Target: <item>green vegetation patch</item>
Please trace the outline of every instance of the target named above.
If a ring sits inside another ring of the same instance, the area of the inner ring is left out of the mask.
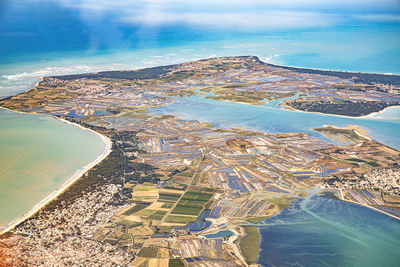
[[[186,206],[179,205],[175,207],[172,212],[174,214],[192,215],[198,215],[203,209],[202,207]]]
[[[370,161],[366,163],[373,167],[377,167],[382,166],[376,162]]]
[[[213,199],[212,201],[211,199],[209,202],[208,201],[204,207],[206,209],[210,209],[211,207],[214,203]]]
[[[257,227],[253,226],[244,226],[244,231],[245,229],[246,234],[240,241],[240,247],[243,254],[246,259],[246,263],[251,264],[256,263],[259,252],[260,236]]]
[[[199,200],[180,200],[178,204],[176,205],[181,206],[185,206],[198,207],[202,207],[204,206],[206,202]]]
[[[128,216],[133,214],[134,213],[139,211],[147,207],[149,205],[143,204],[136,204],[136,205],[130,208],[123,213],[123,215],[128,215]]]
[[[156,190],[156,187],[153,185],[141,185],[137,187],[133,190],[138,191],[151,191]]]
[[[174,223],[187,224],[187,223],[195,221],[197,217],[193,216],[182,216],[174,215],[170,215],[166,217],[165,222],[170,223]]]
[[[129,220],[120,220],[122,221],[118,221],[116,224],[118,225],[116,226],[121,225],[128,227],[128,228],[132,228],[142,225],[142,223],[140,222],[133,222]]]
[[[163,208],[169,208],[167,209],[172,208],[173,204],[174,203],[165,203],[160,207]]]
[[[360,163],[365,162],[364,160],[356,158],[347,158],[349,159],[345,159],[349,161],[360,162]]]
[[[290,207],[291,205],[290,203],[294,201],[296,199],[292,197],[283,196],[281,197],[275,197],[269,200],[272,204],[276,205],[281,210]]]
[[[214,195],[210,193],[206,193],[194,191],[188,191],[183,195],[182,200],[195,200],[202,201],[206,202],[210,200],[210,198]]]
[[[172,213],[175,214],[196,215],[198,215],[206,204],[206,203],[210,201],[210,200],[213,195],[212,193],[208,193],[195,191],[187,191],[182,197],[177,204],[177,206],[173,209]]]
[[[137,255],[141,257],[153,258],[157,258],[158,252],[158,248],[154,247],[145,247],[140,250]]]
[[[160,193],[159,196],[159,201],[163,202],[167,201],[176,202],[181,196],[180,194],[166,193]]]
[[[169,267],[183,267],[185,266],[181,259],[169,259]]]
[[[137,215],[151,215],[157,211],[149,209],[148,209],[144,209],[142,210],[138,212],[137,211]]]
[[[218,95],[216,96],[209,96],[205,98],[222,101],[226,101],[237,102],[252,104],[259,104],[257,105],[266,104],[262,102],[265,99],[261,97],[243,96],[225,95]]]
[[[178,176],[189,177],[193,177],[194,173],[192,172],[183,172],[178,174],[180,175]]]
[[[164,215],[168,212],[166,211],[164,211],[158,210],[160,211],[156,211],[154,214],[160,215]]]
[[[163,219],[164,215],[160,215],[154,214],[152,215],[151,215],[146,219],[151,220],[161,221]]]

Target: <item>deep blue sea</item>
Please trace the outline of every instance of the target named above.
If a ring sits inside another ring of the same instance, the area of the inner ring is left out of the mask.
[[[339,2],[348,9],[337,6],[328,6],[321,10],[307,9],[310,5],[297,5],[297,10],[291,9],[268,14],[271,1],[251,1],[235,9],[237,1],[207,10],[210,1],[194,1],[198,5],[191,6],[178,0],[166,7],[163,1],[142,1],[40,0],[36,1],[20,0],[6,0],[0,2],[0,98],[28,90],[40,76],[106,70],[130,69],[176,63],[217,56],[256,55],[266,62],[285,65],[325,69],[400,74],[400,23],[396,15],[398,4],[387,4],[386,11],[392,12],[391,16],[365,16],[362,12],[384,12],[378,1],[357,1]],[[260,228],[262,239],[259,263],[265,266],[396,266],[400,260],[400,223],[384,215],[365,208],[320,197],[314,196],[300,202],[280,215],[266,221]],[[270,133],[301,131],[324,138],[310,129],[327,124],[338,126],[357,125],[367,130],[373,138],[400,150],[400,108],[390,108],[386,112],[359,119],[317,114],[310,114],[281,110],[274,102],[264,106],[255,106],[215,101],[196,96],[186,99],[179,99],[175,104],[153,111],[177,115],[187,119],[197,119],[213,123],[219,127],[241,127]],[[281,1],[286,2],[296,5],[296,1]],[[312,4],[319,1],[305,1]]]

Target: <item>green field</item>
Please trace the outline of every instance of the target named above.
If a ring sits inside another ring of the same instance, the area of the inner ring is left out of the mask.
[[[202,207],[184,206],[179,206],[179,205],[175,207],[172,212],[174,214],[192,215],[197,215],[201,212],[203,208]]]
[[[179,173],[178,176],[189,177],[193,177],[194,173],[192,172],[181,172],[183,173]]]
[[[162,202],[176,202],[181,196],[180,194],[164,193],[160,193],[159,196],[159,201]]]
[[[176,206],[172,211],[173,214],[195,215],[198,215],[202,210],[206,204],[210,199],[213,195],[213,194],[194,191],[187,191],[182,197],[179,201]]]
[[[179,223],[186,224],[186,223],[195,221],[197,217],[189,216],[184,216],[170,215],[166,217],[165,222],[170,223]]]
[[[156,211],[154,214],[160,215],[164,215],[168,212],[166,211],[164,211],[158,210],[160,211]]]
[[[169,259],[169,267],[183,267],[185,266],[181,259]]]
[[[138,256],[142,257],[153,258],[157,258],[158,252],[158,248],[154,247],[146,247],[144,248],[143,248],[138,252]]]
[[[173,204],[174,203],[165,203],[160,207],[163,208],[172,208]]]
[[[160,215],[155,214],[151,215],[148,217],[147,218],[148,220],[152,220],[161,221],[163,219],[164,215]]]
[[[122,220],[116,223],[118,225],[123,225],[129,228],[133,228],[141,225],[143,224],[139,222],[134,222],[127,220]]]
[[[130,215],[143,209],[147,207],[149,205],[141,204],[136,204],[136,205],[130,208],[123,213],[123,215]]]
[[[194,200],[205,201],[205,202],[209,201],[213,194],[200,192],[194,191],[186,191],[181,200]]]
[[[248,264],[252,264],[256,262],[258,257],[259,251],[260,238],[257,227],[253,226],[244,226],[244,227],[246,234],[240,241],[240,247],[243,254]]]
[[[198,200],[200,201],[192,200],[185,200],[181,199],[178,203],[177,206],[184,206],[199,207],[203,207],[206,202],[202,201]]]

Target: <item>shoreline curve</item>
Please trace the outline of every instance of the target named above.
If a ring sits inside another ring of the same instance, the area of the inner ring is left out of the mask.
[[[27,212],[13,221],[0,228],[0,236],[10,231],[20,224],[34,215],[38,212],[49,203],[60,195],[78,180],[82,177],[82,175],[105,159],[110,153],[112,149],[112,144],[111,139],[91,129],[83,127],[83,126],[52,115],[44,114],[30,113],[12,110],[4,107],[0,107],[9,111],[25,114],[41,115],[48,116],[52,117],[63,122],[64,123],[72,125],[81,129],[89,131],[100,137],[104,144],[104,148],[101,154],[92,162],[75,171],[75,173],[49,195],[36,204]]]

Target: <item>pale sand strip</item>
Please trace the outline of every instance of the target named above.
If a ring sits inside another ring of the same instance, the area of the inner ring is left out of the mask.
[[[357,117],[360,118],[374,118],[375,115],[377,115],[385,113],[388,110],[386,109],[393,108],[400,108],[400,105],[392,105],[394,106],[389,106],[377,112],[373,112],[369,114],[363,116]]]
[[[90,169],[99,163],[108,156],[111,151],[112,146],[112,142],[108,137],[104,136],[97,132],[79,125],[60,118],[54,117],[68,124],[71,124],[84,130],[88,130],[97,135],[101,138],[105,145],[103,152],[96,158],[96,160],[78,170],[63,184],[59,187],[51,194],[34,206],[31,210],[12,222],[8,224],[4,227],[0,229],[0,235],[4,234],[11,230],[24,221],[32,216],[54,199],[60,195],[82,176],[85,173]],[[26,114],[33,114],[31,113],[25,113],[23,112],[10,110],[10,111],[23,113]],[[45,113],[40,115],[46,115]]]

